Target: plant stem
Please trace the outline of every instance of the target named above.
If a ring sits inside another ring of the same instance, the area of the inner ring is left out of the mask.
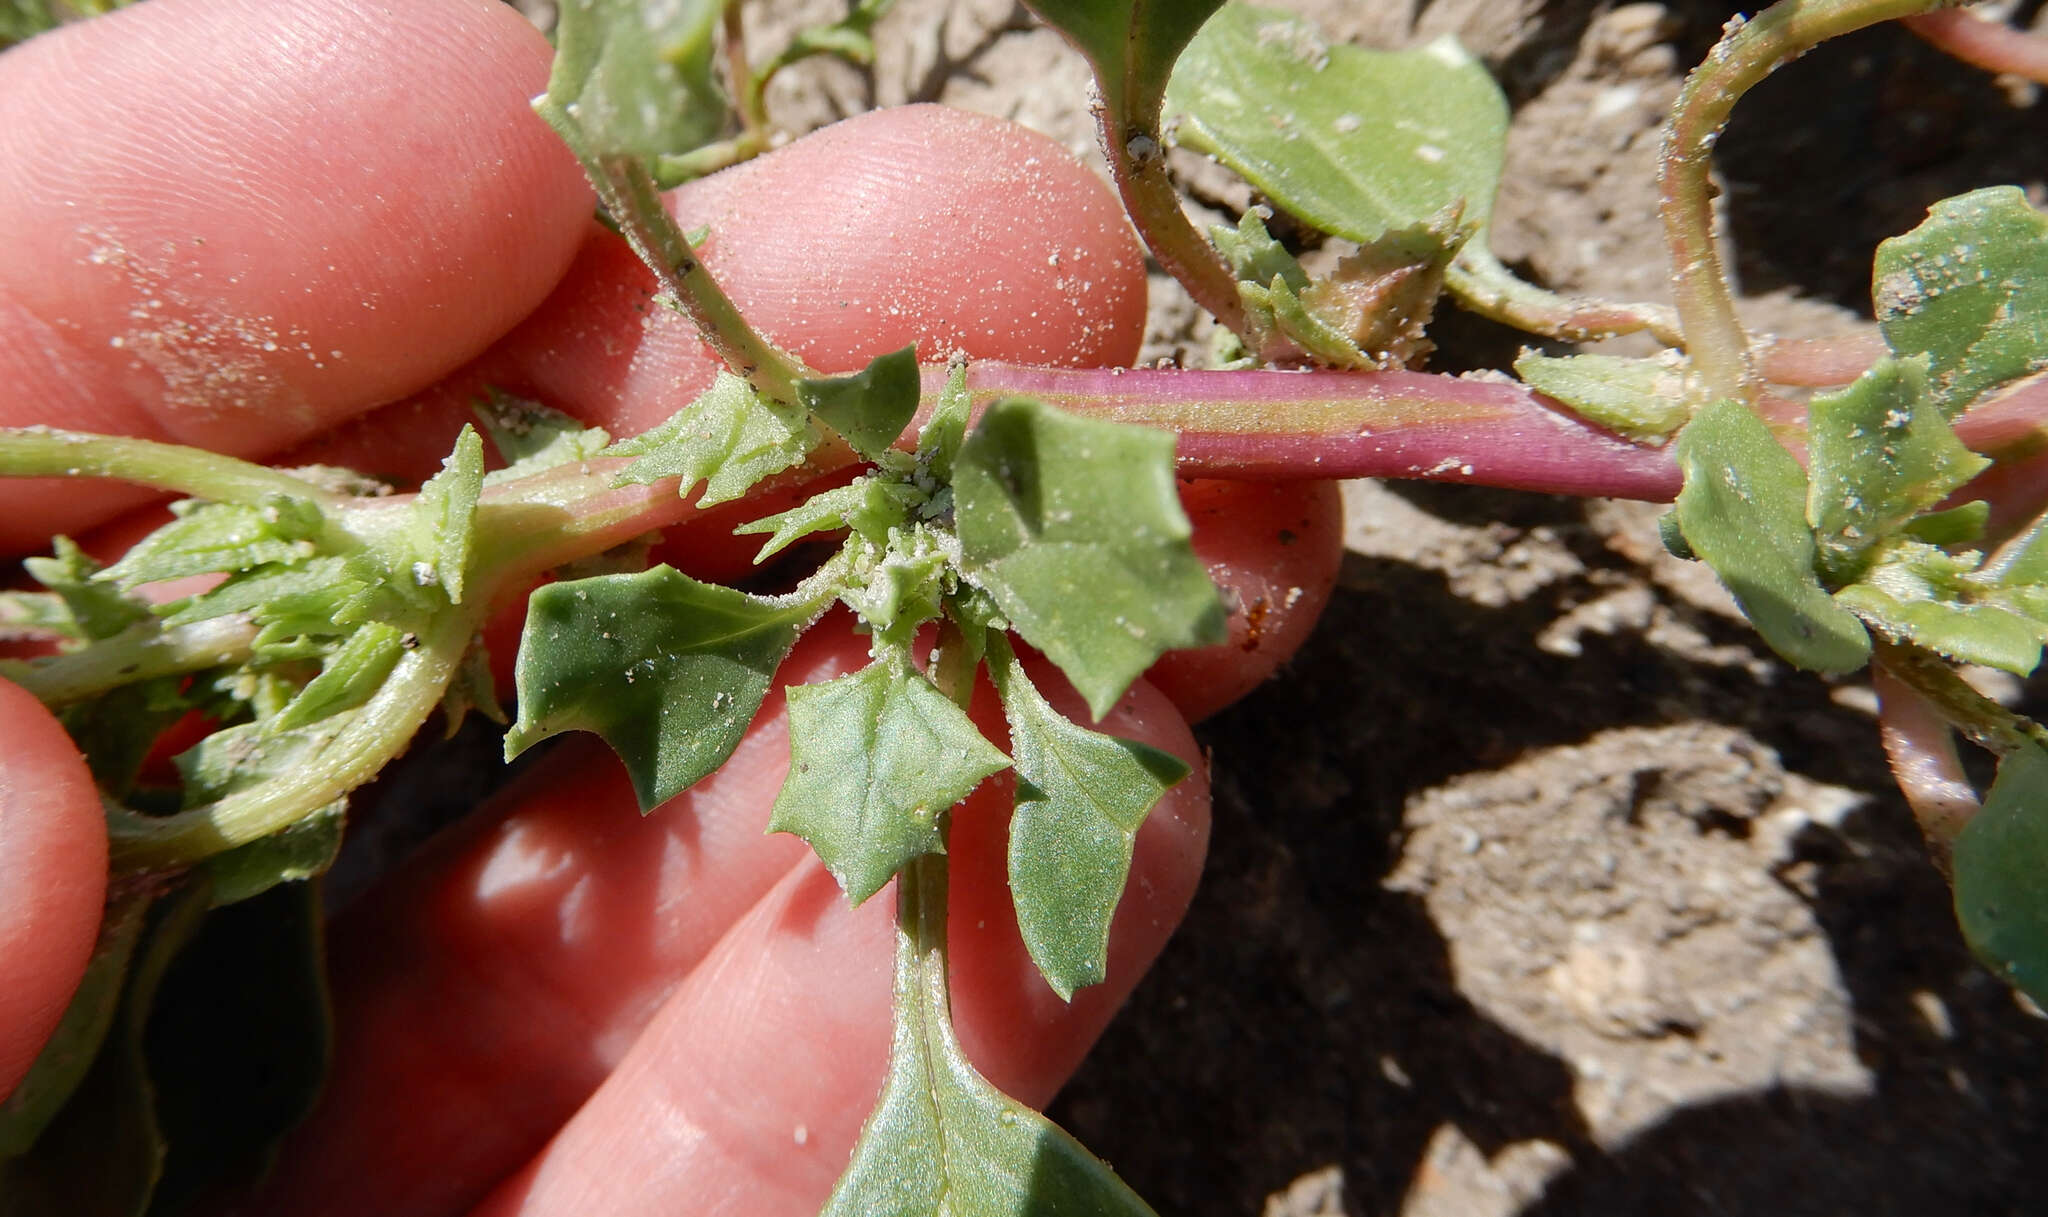
[[[1950,725],[1923,696],[1882,662],[1872,666],[1873,684],[1879,696],[1881,738],[1894,779],[1913,813],[1939,869],[1952,878],[1951,854],[1954,840],[1981,806],[1959,760]]]
[[[191,810],[162,818],[118,812],[110,817],[110,863],[115,873],[171,869],[192,864],[290,826],[309,813],[341,798],[376,775],[411,739],[440,702],[478,624],[481,612],[468,606],[442,613],[403,657],[379,689],[313,758],[284,774]]]
[[[1966,683],[1949,662],[1919,646],[1878,638],[1874,640],[1873,660],[1891,676],[1923,699],[1932,711],[1973,742],[2002,758],[2029,742],[2048,748],[2048,729],[1990,700]]]
[[[1932,13],[1908,19],[1906,25],[1919,37],[1953,57],[1990,72],[2011,74],[2048,86],[2048,37],[2023,31],[2005,23],[1966,11]]]
[[[1660,212],[1672,265],[1678,316],[1706,400],[1729,398],[1751,404],[1756,386],[1753,362],[1716,241],[1710,176],[1712,150],[1739,99],[1775,68],[1825,40],[1879,22],[1947,7],[1954,0],[1782,0],[1746,23],[1736,17],[1703,63],[1688,75],[1670,118],[1660,172]]]
[[[1682,346],[1684,339],[1675,314],[1669,308],[1648,304],[1626,304],[1567,297],[1527,282],[1509,271],[1479,237],[1467,242],[1446,272],[1445,286],[1467,310],[1518,329],[1575,343],[1646,331],[1668,346]]]
[[[241,615],[231,615],[163,630],[155,621],[146,621],[77,651],[28,660],[0,659],[0,676],[19,685],[53,708],[93,696],[115,687],[157,677],[240,663],[247,659],[259,630]]]
[[[0,477],[91,477],[112,478],[211,501],[259,506],[277,496],[307,499],[327,508],[346,502],[346,497],[285,472],[200,449],[142,439],[74,432],[42,427],[0,428]]]

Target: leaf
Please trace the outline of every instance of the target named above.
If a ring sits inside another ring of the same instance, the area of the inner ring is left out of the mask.
[[[1365,244],[1391,231],[1426,223],[1449,207],[1461,206],[1463,222],[1485,230],[1497,190],[1509,117],[1506,99],[1483,65],[1448,36],[1408,51],[1388,52],[1330,43],[1311,24],[1285,13],[1236,3],[1226,5],[1187,48],[1165,94],[1168,111],[1180,114],[1179,142],[1218,158],[1278,205],[1324,232]]]
[[[150,898],[135,893],[109,903],[91,958],[56,1028],[12,1093],[0,1105],[0,1162],[28,1153],[41,1133],[74,1093],[97,1057],[119,1007],[134,950],[141,933]]]
[[[309,880],[326,873],[338,857],[345,829],[347,801],[340,799],[310,812],[289,827],[209,858],[204,866],[211,880],[214,906],[221,907],[247,901],[282,884]]]
[[[1780,446],[1759,418],[1738,402],[1723,400],[1705,406],[1675,441],[1675,455],[1685,479],[1675,507],[1679,526],[1691,550],[1714,569],[1767,643],[1783,658],[1799,667],[1824,672],[1848,672],[1860,667],[1868,657],[1870,639],[1856,617],[1831,599],[1815,575],[1816,542],[1805,520],[1806,476],[1795,459]]]
[[[160,1178],[166,1151],[144,1053],[143,1037],[160,982],[176,956],[195,933],[208,905],[203,884],[190,884],[154,905],[130,962],[125,992],[98,1056],[58,1115],[45,1127],[29,1154],[0,1162],[0,1217],[141,1217]]]
[[[532,594],[516,665],[518,717],[505,741],[508,761],[541,740],[571,729],[591,731],[602,737],[625,763],[643,811],[649,811],[716,769],[733,751],[765,696],[774,671],[820,608],[816,603],[785,603],[700,583],[663,564],[639,574],[602,576],[544,586]]]
[[[168,971],[156,996],[144,1041],[157,1114],[169,1147],[150,1217],[189,1210],[197,1198],[226,1184],[242,1182],[267,1169],[279,1141],[306,1115],[326,1079],[331,1050],[332,1022],[326,986],[318,884],[290,883],[270,888],[259,897],[212,912]]]
[[[966,576],[994,598],[1018,633],[1049,657],[1081,692],[1098,721],[1137,676],[1168,650],[1223,641],[1226,617],[1217,593],[1189,542],[1191,530],[1176,493],[1172,434],[1149,429],[1066,415],[1033,400],[1010,398],[991,405],[962,448],[954,473],[955,516]]]
[[[52,538],[53,557],[27,557],[21,564],[28,574],[61,599],[78,636],[92,641],[111,637],[124,629],[151,616],[149,604],[96,577],[102,567],[66,536]]]
[[[792,687],[788,694],[791,764],[768,825],[769,832],[791,832],[809,842],[855,906],[874,894],[910,859],[944,849],[938,819],[986,778],[1008,766],[1008,757],[983,737],[965,713],[906,663],[878,660],[860,671],[820,684]]]
[[[84,756],[98,786],[117,797],[126,794],[133,786],[141,767],[160,734],[190,710],[197,695],[186,691],[183,678],[173,675],[118,686],[94,697],[65,706],[57,716]]]
[[[718,85],[714,62],[714,34],[725,0],[672,0],[661,5],[634,0],[565,0],[558,8],[555,60],[542,104],[578,129],[586,158],[623,155],[646,159],[693,150],[716,137],[725,126],[728,108]]]
[[[2048,872],[2048,752],[2033,742],[2025,742],[2003,759],[1983,805],[1954,841],[1954,905],[1965,940],[1987,967],[2039,1003],[2048,1003],[2048,886],[2042,879]]]
[[[915,415],[920,391],[920,376],[914,344],[874,359],[860,372],[845,377],[798,380],[796,387],[800,403],[839,434],[864,460],[878,461],[889,451]]]
[[[390,625],[373,622],[359,627],[345,642],[326,657],[321,670],[277,716],[264,725],[277,733],[303,727],[360,705],[375,693],[406,651],[404,632]]]
[[[953,550],[929,528],[919,525],[892,531],[884,544],[865,546],[857,553],[839,597],[873,634],[878,652],[885,647],[909,648],[918,627],[940,615],[945,597],[959,586],[953,571]]]
[[[925,495],[914,486],[884,478],[862,477],[849,485],[815,495],[794,509],[736,527],[733,531],[741,535],[767,532],[773,534],[754,560],[757,565],[799,539],[820,532],[850,528],[877,544],[886,540],[889,529],[906,523],[910,509],[925,500]]]
[[[461,604],[474,531],[474,516],[483,481],[482,438],[473,426],[465,424],[441,470],[421,486],[409,517],[416,551],[427,556],[412,565],[413,579],[421,586],[437,585],[445,590],[450,604]]]
[[[672,476],[679,479],[678,494],[686,499],[700,481],[706,486],[697,506],[704,507],[742,497],[757,482],[800,463],[817,443],[817,433],[799,412],[759,395],[747,382],[727,372],[720,372],[712,387],[667,422],[641,435],[612,445],[603,455],[641,457],[618,475],[618,484],[649,484]]]
[[[610,435],[601,428],[588,426],[564,413],[489,387],[484,397],[473,403],[473,412],[505,467],[486,474],[482,485],[490,486],[532,475],[545,469],[595,458],[610,442]]]
[[[1908,522],[1901,530],[1905,536],[1938,546],[1961,545],[1977,542],[1982,536],[1989,520],[1989,502],[1982,500],[1974,500],[1946,510],[1924,514]]]
[[[1806,515],[1817,535],[1822,563],[1836,579],[1852,577],[1861,555],[1988,467],[1992,462],[1969,451],[1955,435],[1930,394],[1924,356],[1903,360],[1887,357],[1841,391],[1816,395],[1809,405],[1809,490]]]
[[[1174,65],[1209,16],[1223,6],[1222,0],[1026,0],[1028,6],[1074,44],[1092,62],[1103,102],[1129,125],[1152,130]]]
[[[1660,443],[1684,425],[1691,413],[1686,403],[1684,365],[1681,359],[1666,357],[1640,359],[1594,354],[1552,357],[1525,351],[1513,364],[1516,374],[1532,388],[1562,403],[1583,418],[1638,443]]]
[[[240,724],[218,730],[173,759],[184,783],[182,802],[188,810],[318,763],[319,755],[349,719],[339,715],[298,730],[278,730],[273,722]],[[203,866],[211,878],[212,903],[217,907],[249,899],[282,882],[308,879],[325,872],[338,854],[345,821],[346,800],[338,800],[312,812],[288,828],[210,857]]]
[[[1009,722],[1012,758],[1017,772],[1016,805],[1010,828],[1009,876],[1024,944],[1050,986],[1065,1000],[1077,989],[1104,980],[1111,920],[1127,881],[1137,831],[1162,796],[1190,772],[1184,762],[1160,749],[1081,728],[1054,709],[1034,687],[1006,641],[997,633],[989,643],[990,670]]]
[[[963,442],[971,416],[971,396],[966,386],[967,366],[964,358],[957,358],[949,365],[947,377],[930,416],[919,433],[916,454],[917,464],[941,485],[949,483],[957,454]],[[945,496],[950,503],[950,490]]]
[[[919,936],[900,927],[894,976],[895,1018],[889,1066],[882,1094],[821,1217],[1153,1217],[1152,1210],[1084,1147],[1036,1112],[996,1090],[967,1061],[950,1024],[942,946],[921,942]],[[944,902],[943,884],[925,900]]]
[[[1933,388],[1945,416],[1952,418],[1988,390],[2048,366],[2048,217],[2033,209],[2017,186],[1981,189],[1935,203],[1924,222],[1910,232],[1880,244],[1875,257],[1873,287],[1874,308],[1887,344],[1899,356],[1928,355]]]
[[[1904,542],[1889,547],[1885,558],[1836,594],[1836,600],[1892,636],[1907,639],[1958,661],[1982,664],[2025,675],[2038,665],[2045,626],[1999,603],[1965,601],[1964,563],[1930,546]]]
[[[130,591],[141,585],[197,574],[241,571],[271,563],[293,565],[315,556],[315,540],[324,525],[318,506],[309,501],[276,494],[261,507],[185,499],[170,504],[177,518],[148,535],[97,577]]]

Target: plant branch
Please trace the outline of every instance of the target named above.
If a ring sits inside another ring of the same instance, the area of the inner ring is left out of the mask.
[[[95,477],[116,479],[206,500],[257,506],[279,495],[312,501],[327,508],[349,501],[347,497],[282,471],[200,449],[142,439],[75,432],[44,427],[0,428],[0,477]]]
[[[1548,335],[1565,341],[1580,342],[1646,331],[1668,346],[1683,347],[1684,337],[1675,312],[1661,305],[1620,303],[1569,297],[1532,284],[1510,272],[1484,242],[1476,238],[1466,243],[1446,271],[1445,286],[1468,311],[1531,333]]]
[[[57,707],[142,680],[239,663],[248,658],[259,628],[238,614],[165,629],[152,619],[75,651],[27,660],[0,659],[0,677],[18,684],[48,706]]]
[[[1922,699],[1930,710],[1971,741],[2002,758],[2029,742],[2048,748],[2048,728],[1999,705],[1970,686],[1947,660],[1921,647],[1878,637],[1874,641],[1873,663],[1883,666],[1887,673]]]
[[[1256,349],[1235,277],[1215,248],[1195,227],[1182,209],[1179,192],[1167,174],[1165,150],[1157,131],[1135,128],[1108,106],[1098,106],[1098,123],[1104,152],[1127,213],[1155,260],[1187,290],[1195,302],[1251,349]]]
[[[2007,73],[2048,86],[2048,38],[1966,10],[1931,13],[1906,19],[1905,25],[1923,40],[1959,60],[1993,73]]]
[[[191,810],[159,818],[119,812],[110,817],[110,863],[115,873],[171,869],[192,864],[287,827],[370,780],[405,747],[440,702],[478,624],[479,612],[465,605],[467,611],[445,611],[401,659],[380,688],[315,756],[284,774]]]
[[[1897,785],[1908,803],[1939,868],[1948,876],[1954,840],[1981,805],[1961,765],[1950,725],[1928,700],[1884,663],[1873,664],[1872,679],[1881,704],[1880,721],[1882,742]]]
[[[1738,100],[1774,69],[1828,39],[1883,21],[1928,12],[1954,0],[1782,0],[1746,22],[1737,16],[1703,63],[1688,75],[1669,121],[1660,171],[1660,212],[1673,271],[1677,309],[1690,355],[1707,400],[1730,398],[1750,404],[1757,386],[1752,354],[1736,308],[1715,234],[1710,155]]]

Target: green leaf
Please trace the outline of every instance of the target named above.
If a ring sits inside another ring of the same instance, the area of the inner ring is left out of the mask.
[[[1485,229],[1498,185],[1509,116],[1505,98],[1482,64],[1448,36],[1414,50],[1393,52],[1330,44],[1313,25],[1285,13],[1236,3],[1225,5],[1183,54],[1165,96],[1169,112],[1180,113],[1179,141],[1222,161],[1278,205],[1324,232],[1369,244],[1388,232],[1427,222],[1449,207],[1461,206],[1463,222]]]
[[[82,642],[87,636],[62,597],[50,592],[0,591],[0,641],[53,639]]]
[[[967,387],[967,366],[964,358],[957,357],[949,366],[947,377],[930,416],[919,433],[916,454],[917,465],[939,485],[950,483],[954,463],[970,422],[972,399]],[[946,500],[950,503],[950,492],[946,491]]]
[[[1971,452],[1957,439],[1930,394],[1924,356],[1906,360],[1884,358],[1844,390],[1814,396],[1809,408],[1809,491],[1806,516],[1816,532],[1823,566],[1837,579],[1853,577],[1862,554],[1988,467],[1990,461]]]
[[[555,60],[542,104],[578,129],[586,157],[624,155],[645,159],[690,151],[717,137],[727,122],[727,106],[717,82],[714,35],[725,0],[675,0],[657,5],[634,0],[565,0],[558,8]]]
[[[888,647],[908,648],[918,627],[940,615],[944,598],[959,587],[953,571],[953,549],[929,527],[919,525],[893,531],[883,545],[863,545],[856,550],[839,598],[856,612],[875,637],[877,652]]]
[[[326,657],[322,669],[267,727],[273,731],[287,731],[313,723],[358,706],[373,696],[406,650],[405,633],[393,626],[373,622],[360,627],[339,647]]]
[[[98,786],[117,797],[128,793],[158,736],[191,709],[197,694],[186,689],[180,676],[164,676],[119,686],[99,695],[64,707],[57,717],[85,757]]]
[[[1525,351],[1513,364],[1516,373],[1528,386],[1562,403],[1587,420],[1637,442],[1660,443],[1685,424],[1691,413],[1685,398],[1685,371],[1682,361],[1668,356],[1642,359],[1593,354],[1553,357]]]
[[[1008,758],[982,736],[966,714],[906,663],[882,659],[857,672],[824,683],[794,687],[788,693],[791,764],[768,825],[769,832],[793,832],[809,843],[856,906],[874,894],[910,859],[944,849],[938,819],[988,777],[1008,766]]]
[[[30,1153],[0,1162],[0,1217],[142,1217],[163,1171],[166,1144],[156,1113],[143,1039],[160,983],[175,958],[196,931],[208,908],[204,883],[188,885],[154,905],[131,959],[125,992],[98,1056],[60,1112],[42,1131]]]
[[[1675,508],[1679,526],[1691,550],[1715,570],[1769,646],[1795,666],[1823,672],[1848,672],[1862,666],[1869,654],[1869,636],[1854,615],[1831,599],[1815,575],[1816,544],[1805,518],[1806,474],[1755,415],[1740,403],[1723,399],[1704,407],[1676,440],[1675,455],[1685,480]]]
[[[894,983],[895,1019],[889,1066],[882,1094],[821,1217],[1153,1217],[1153,1211],[1084,1147],[1036,1112],[998,1091],[969,1064],[950,1025],[943,948],[899,927]],[[943,884],[923,899],[943,902]]]
[[[1921,226],[1878,247],[1872,289],[1876,313],[1887,343],[1898,356],[1928,355],[1934,390],[1945,415],[1951,418],[1988,390],[2048,366],[2048,217],[2033,209],[2017,186],[1981,189],[1936,203]]]
[[[1958,836],[1953,851],[1955,910],[1965,939],[1986,966],[2039,1003],[2048,1003],[2048,884],[2042,881],[2048,873],[2048,752],[2030,741],[2004,758],[1983,805]]]
[[[59,1024],[15,1089],[0,1106],[0,1162],[26,1154],[80,1085],[100,1051],[118,1010],[134,949],[139,940],[150,901],[146,895],[132,894],[109,903],[92,956]]]
[[[614,444],[604,456],[640,456],[617,477],[620,484],[649,484],[672,476],[679,479],[678,494],[686,498],[699,481],[706,485],[698,506],[707,506],[741,497],[757,482],[800,463],[816,445],[819,436],[800,410],[788,408],[758,394],[745,380],[721,371],[711,388],[667,422],[639,436]]]
[[[314,556],[324,522],[317,504],[277,494],[260,507],[185,499],[170,504],[177,519],[151,533],[98,576],[128,591],[145,584],[197,574],[241,571],[268,564],[294,565]]]
[[[474,535],[474,516],[483,481],[482,438],[473,426],[465,425],[441,471],[422,485],[409,517],[416,551],[425,556],[411,567],[414,581],[422,586],[438,585],[445,590],[450,604],[460,604]]]
[[[326,986],[318,883],[289,883],[270,888],[259,897],[213,911],[167,973],[156,996],[144,1042],[157,1115],[169,1148],[150,1216],[189,1211],[197,1198],[224,1185],[253,1178],[268,1168],[278,1142],[308,1113],[326,1078],[331,1051],[332,1022]]]
[[[572,417],[532,401],[488,387],[485,397],[473,403],[473,412],[505,466],[484,476],[483,485],[490,486],[522,478],[546,469],[594,458],[610,444],[610,436],[601,428],[587,426]]]
[[[819,532],[850,528],[872,542],[885,542],[890,529],[907,523],[910,510],[926,498],[916,487],[886,478],[862,477],[849,485],[815,495],[794,509],[736,527],[735,534],[773,534],[753,561],[762,562],[796,541]]]
[[[1908,522],[1901,530],[1905,536],[1937,546],[1963,545],[1976,542],[1982,537],[1989,520],[1989,502],[1982,500],[1974,500],[1946,510],[1924,514]]]
[[[542,587],[531,596],[516,666],[518,717],[505,741],[508,760],[541,740],[569,730],[589,730],[604,738],[625,764],[644,812],[652,809],[716,769],[732,753],[765,696],[774,671],[821,607],[816,603],[785,603],[695,581],[663,564],[638,574],[601,576]]]
[[[52,539],[53,556],[24,558],[22,565],[29,575],[62,600],[79,638],[94,640],[111,637],[124,629],[151,616],[149,604],[96,577],[102,567],[67,537],[59,536]]]
[[[1111,920],[1127,881],[1137,831],[1164,793],[1188,774],[1188,767],[1176,757],[1150,746],[1088,730],[1063,717],[1038,692],[999,633],[989,643],[990,672],[1003,701],[1017,776],[1016,805],[1009,837],[1009,876],[1024,944],[1050,986],[1065,1000],[1077,989],[1104,980]]]
[[[1836,592],[1836,601],[1893,637],[1904,638],[1959,661],[1988,665],[2024,675],[2036,667],[2048,625],[2028,617],[2025,599],[1983,578],[1977,570],[1982,557],[1974,551],[1955,556],[1928,544],[1898,538],[1873,551],[1873,559],[1857,580]]]
[[[1140,129],[1153,130],[1174,64],[1210,15],[1223,6],[1222,0],[1026,0],[1028,6],[1050,25],[1058,29],[1092,62],[1103,101],[1113,113]]]
[[[992,404],[962,448],[954,474],[955,518],[967,578],[991,594],[1018,633],[1049,657],[1073,681],[1098,721],[1135,678],[1167,650],[1223,641],[1226,617],[1217,593],[1190,544],[1191,529],[1178,500],[1173,461],[1174,437],[1166,432],[1066,415],[1039,402],[1014,398]]]
[[[838,433],[865,460],[879,461],[908,426],[916,411],[920,390],[920,375],[914,345],[875,358],[861,372],[844,377],[798,380],[796,386],[800,403]]]
[[[338,715],[297,730],[278,730],[272,722],[239,724],[216,731],[173,760],[184,782],[182,801],[186,808],[196,807],[317,763],[319,755],[350,718]],[[282,882],[309,879],[326,871],[338,853],[345,821],[346,800],[338,800],[314,811],[288,828],[209,858],[203,866],[211,878],[212,900],[216,908],[251,898]]]

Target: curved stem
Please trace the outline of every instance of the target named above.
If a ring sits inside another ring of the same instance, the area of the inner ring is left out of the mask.
[[[1712,150],[1739,99],[1775,68],[1828,39],[1876,23],[1945,7],[1954,0],[1781,0],[1751,20],[1734,19],[1705,61],[1688,76],[1670,118],[1660,172],[1660,212],[1673,271],[1677,309],[1687,346],[1707,400],[1730,398],[1749,403],[1756,389],[1752,358],[1716,240],[1710,175]]]
[[[1923,40],[1959,60],[1993,73],[2007,73],[2048,86],[2048,36],[2032,33],[1965,11],[1929,13],[1906,20],[1907,27]]]
[[[1920,697],[1933,712],[1973,742],[2002,758],[2028,743],[2048,748],[2048,728],[1997,704],[1967,684],[1949,662],[1921,647],[1879,638],[1874,643],[1873,661]]]
[[[1927,700],[1882,662],[1872,667],[1873,684],[1879,696],[1881,737],[1891,770],[1940,869],[1947,874],[1954,840],[1979,809],[1979,800],[1962,768],[1950,726]]]
[[[1099,110],[1099,127],[1104,153],[1127,213],[1157,263],[1184,286],[1196,303],[1252,350],[1254,341],[1234,276],[1214,247],[1195,227],[1182,209],[1179,193],[1167,174],[1165,150],[1156,130],[1136,130],[1106,105]]]
[[[1674,311],[1659,305],[1618,303],[1570,297],[1534,285],[1512,273],[1478,237],[1466,243],[1446,272],[1445,286],[1467,310],[1533,334],[1542,334],[1565,341],[1580,342],[1646,331],[1668,346],[1683,347],[1684,337]]]
[[[0,477],[95,477],[116,479],[212,501],[259,506],[278,495],[306,499],[330,508],[347,501],[347,497],[282,471],[205,450],[142,439],[75,432],[44,427],[0,428]]]
[[[213,803],[163,818],[118,813],[110,817],[110,862],[115,873],[183,867],[290,826],[309,813],[340,798],[375,776],[390,759],[403,750],[443,697],[481,616],[474,608],[443,613],[419,638],[419,645],[403,656],[377,693],[354,713],[350,721],[308,762],[276,778],[229,795]]]

